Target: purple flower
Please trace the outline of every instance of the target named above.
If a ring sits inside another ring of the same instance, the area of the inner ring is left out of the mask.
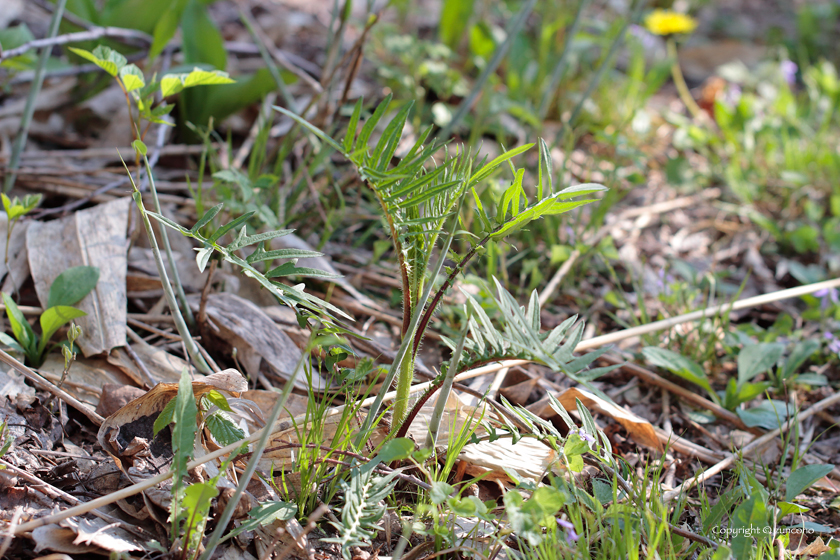
[[[830,351],[840,356],[840,340],[833,333],[829,332],[825,332],[824,337],[828,342],[827,346]]]
[[[820,298],[820,307],[823,312],[832,304],[836,305],[840,303],[840,297],[836,288],[825,288],[814,292],[813,296]]]
[[[576,239],[576,235],[574,230],[571,226],[566,226],[565,228],[565,232],[567,236],[570,243],[574,244]]]
[[[575,542],[579,539],[579,535],[575,531],[573,524],[565,520],[557,518],[557,522],[560,527],[566,530],[566,541],[569,543]]]
[[[573,435],[577,435],[583,440],[589,443],[595,443],[595,438],[591,435],[586,432],[583,428],[578,429],[574,429],[569,431],[569,436]]]
[[[650,51],[654,50],[657,46],[658,42],[656,37],[642,26],[632,24],[629,29],[632,36],[636,38],[645,50]]]
[[[738,85],[734,84],[729,84],[724,93],[723,102],[728,105],[734,107],[739,101],[742,95],[742,90]]]
[[[796,80],[796,75],[798,68],[797,64],[789,60],[783,60],[780,64],[780,71],[784,80],[790,87],[794,84]]]

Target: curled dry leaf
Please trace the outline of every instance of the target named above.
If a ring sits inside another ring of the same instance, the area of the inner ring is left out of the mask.
[[[95,289],[74,306],[88,314],[75,320],[82,328],[84,333],[77,343],[86,357],[108,351],[125,343],[127,311],[126,304],[126,234],[131,198],[124,198],[79,211],[66,218],[49,222],[33,222],[27,230],[26,243],[30,267],[39,301],[45,307],[48,301],[50,287],[59,274],[71,267],[84,265],[98,267],[101,273]]]
[[[555,397],[569,411],[576,411],[576,399],[580,400],[590,411],[595,410],[612,418],[625,428],[633,440],[640,444],[657,450],[662,451],[662,446],[652,425],[646,420],[584,389],[572,387]]]
[[[112,457],[120,468],[127,472],[139,458],[153,467],[161,468],[168,464],[173,456],[169,428],[162,430],[155,436],[153,430],[155,420],[169,402],[177,396],[178,383],[160,383],[139,398],[135,399],[107,418],[100,428],[98,435],[98,440],[103,449]],[[221,390],[236,396],[247,390],[247,383],[240,373],[235,370],[229,369],[205,377],[192,383],[196,400],[213,390]]]

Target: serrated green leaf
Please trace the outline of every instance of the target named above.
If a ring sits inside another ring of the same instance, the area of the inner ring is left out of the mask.
[[[244,438],[245,434],[243,430],[239,428],[235,423],[222,412],[218,412],[206,418],[205,423],[212,436],[220,446],[228,446]]]
[[[390,105],[393,96],[389,93],[381,103],[377,107],[371,117],[367,119],[361,130],[358,138],[354,146],[354,151],[361,151],[366,152],[368,145],[368,141],[379,121],[385,113]]]
[[[135,64],[128,64],[119,70],[119,76],[127,92],[131,92],[141,88],[145,85],[145,79],[140,69]]]
[[[119,53],[108,47],[100,45],[95,48],[93,52],[73,47],[67,47],[70,51],[87,60],[92,62],[112,76],[116,77],[121,69],[127,64],[126,58]]]

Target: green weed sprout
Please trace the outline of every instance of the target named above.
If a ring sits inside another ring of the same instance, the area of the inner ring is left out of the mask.
[[[50,288],[48,302],[45,310],[39,317],[41,335],[36,334],[12,298],[7,293],[1,293],[14,338],[4,333],[0,333],[0,342],[25,356],[26,363],[33,367],[40,367],[43,362],[49,341],[60,328],[74,319],[85,316],[85,312],[72,306],[90,293],[94,289],[99,278],[99,268],[86,266],[68,268],[58,276]]]
[[[71,325],[68,330],[66,342],[62,343],[61,350],[64,360],[64,365],[61,378],[58,384],[58,388],[62,387],[68,373],[72,364],[76,360],[75,341],[83,335],[83,329],[74,322]]]
[[[433,165],[433,156],[442,149],[430,136],[431,127],[419,134],[416,143],[398,163],[392,165],[412,103],[405,104],[385,127],[375,146],[369,146],[370,137],[392,103],[390,94],[361,126],[362,99],[356,103],[345,137],[341,144],[296,114],[279,107],[274,108],[291,118],[323,142],[326,148],[336,150],[352,163],[381,206],[399,265],[403,292],[403,340],[375,403],[371,407],[359,437],[363,437],[377,415],[385,393],[396,378],[397,395],[393,410],[393,426],[399,427],[408,416],[408,398],[413,378],[415,358],[431,318],[445,293],[472,258],[484,251],[487,242],[500,240],[540,218],[564,213],[595,200],[578,198],[607,189],[598,184],[585,184],[554,191],[551,184],[551,162],[547,145],[541,141],[538,179],[531,202],[524,186],[525,169],[515,169],[509,162],[535,145],[529,144],[507,151],[488,162],[463,151],[445,155],[439,164]],[[463,255],[450,253],[451,243],[461,223],[460,211],[467,199],[473,200],[479,229],[471,249]],[[496,205],[486,207],[480,197],[487,181],[505,163],[511,165],[513,178]],[[432,297],[432,289],[448,257],[457,263]],[[436,249],[439,255],[436,261],[431,260]]]

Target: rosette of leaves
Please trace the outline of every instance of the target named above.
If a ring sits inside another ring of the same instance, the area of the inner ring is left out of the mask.
[[[444,293],[467,264],[488,242],[500,240],[538,218],[564,213],[595,200],[578,198],[607,189],[601,185],[583,184],[554,192],[551,182],[551,162],[547,146],[541,141],[538,179],[530,201],[524,185],[525,170],[511,166],[513,178],[498,201],[482,201],[482,192],[488,181],[498,168],[535,145],[529,144],[505,152],[489,161],[479,160],[469,152],[446,153],[438,164],[433,157],[442,147],[430,139],[431,127],[419,134],[415,143],[399,161],[394,160],[412,104],[405,104],[387,124],[375,145],[368,145],[375,129],[388,110],[392,99],[389,95],[361,125],[362,99],[356,103],[344,140],[339,143],[298,115],[279,107],[275,109],[295,120],[328,147],[339,152],[352,163],[382,209],[400,268],[403,296],[403,342],[384,384],[384,392],[397,377],[397,395],[393,410],[394,426],[405,420],[416,355],[427,326]],[[478,231],[470,232],[476,239],[465,254],[449,253],[450,244],[460,220],[460,209],[468,198],[474,202]],[[443,257],[458,263],[430,301],[429,281],[434,282],[442,267]],[[430,266],[436,247],[441,254],[434,266]],[[379,405],[375,403],[369,414],[375,415]]]

